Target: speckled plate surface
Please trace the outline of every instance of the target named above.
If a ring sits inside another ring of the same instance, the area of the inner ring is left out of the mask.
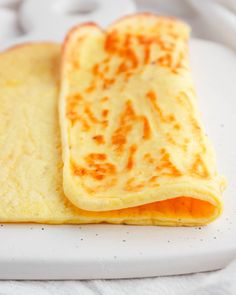
[[[236,256],[236,138],[235,134],[236,124],[236,55],[228,49],[218,44],[200,40],[191,40],[191,56],[194,78],[207,131],[216,148],[218,163],[221,172],[226,175],[229,182],[228,189],[224,195],[225,207],[223,216],[208,227],[188,228],[145,227],[108,225],[58,226],[32,225],[28,224],[16,225],[5,224],[0,226],[0,279],[81,279],[104,278],[125,278],[180,274],[212,270],[222,268]]]

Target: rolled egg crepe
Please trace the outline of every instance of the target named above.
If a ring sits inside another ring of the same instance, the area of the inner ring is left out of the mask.
[[[20,46],[4,53],[0,54],[0,177],[0,222],[30,222],[60,224],[73,223],[97,223],[101,222],[135,224],[192,225],[204,223],[210,219],[205,215],[209,211],[197,210],[192,211],[192,206],[202,205],[200,200],[193,203],[188,199],[178,198],[174,202],[162,201],[133,208],[103,212],[94,212],[82,210],[73,205],[64,195],[62,185],[62,166],[61,143],[58,114],[60,46],[51,44],[36,44]],[[176,217],[173,213],[173,207],[179,219],[176,223]],[[215,210],[213,205],[211,210]]]
[[[216,218],[220,213],[221,209],[220,188],[220,179],[208,182],[213,192],[210,194],[209,201],[195,197],[181,196],[154,202],[144,205],[118,210],[95,212],[80,209],[72,204],[63,192],[63,173],[62,150],[58,114],[59,76],[60,46],[52,44],[35,44],[21,46],[0,54],[0,185],[0,222],[30,222],[60,224],[97,223],[103,222],[110,223],[120,223],[146,225],[184,225],[191,226],[205,224]],[[196,190],[202,196],[201,190],[197,190],[194,185],[192,191]],[[213,182],[218,191],[213,191]]]
[[[93,23],[81,25],[71,30],[64,41],[61,68],[61,86],[59,107],[63,157],[63,189],[68,200],[80,209],[108,214],[107,223],[118,214],[120,222],[145,224],[185,225],[206,224],[219,216],[222,210],[221,196],[225,184],[224,179],[218,174],[213,149],[204,132],[198,108],[196,95],[189,66],[188,50],[189,28],[185,23],[174,19],[147,14],[141,14],[123,18],[112,25],[105,31]],[[125,214],[130,214],[128,222]]]

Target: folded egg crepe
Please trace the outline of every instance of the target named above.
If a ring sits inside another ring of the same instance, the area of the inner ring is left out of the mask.
[[[196,99],[188,63],[187,50],[188,26],[171,19],[141,15],[122,20],[112,26],[105,32],[93,24],[77,27],[68,35],[63,49],[62,72],[59,77],[59,65],[61,61],[61,49],[59,45],[49,44],[25,45],[0,54],[0,222],[30,222],[59,224],[68,223],[120,223],[146,225],[184,225],[189,226],[206,224],[215,219],[222,210],[221,195],[224,183],[218,174],[212,149],[202,129],[196,104]],[[61,130],[59,126],[58,109],[59,84],[61,84],[59,109]]]
[[[222,177],[217,174],[214,154],[202,127],[195,91],[189,66],[188,51],[189,27],[182,22],[169,18],[146,14],[142,14],[123,18],[104,31],[92,22],[75,28],[68,34],[63,47],[60,102],[60,118],[64,167],[63,172],[63,186],[66,197],[77,207],[86,210],[103,212],[113,210],[110,216],[127,212],[135,219],[136,210],[140,210],[139,223],[176,225],[181,224],[189,225],[208,222],[216,218],[221,212],[221,195],[224,184]],[[150,215],[147,219],[143,215]]]

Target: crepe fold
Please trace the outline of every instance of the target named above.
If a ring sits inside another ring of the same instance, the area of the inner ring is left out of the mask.
[[[104,31],[95,24],[91,23],[76,27],[68,34],[63,47],[60,102],[60,121],[62,133],[63,163],[63,183],[64,191],[68,199],[79,208],[92,211],[125,210],[136,211],[130,207],[140,206],[143,210],[154,212],[151,223],[185,224],[206,223],[216,218],[221,212],[221,195],[225,180],[217,173],[214,154],[202,127],[195,91],[189,66],[188,51],[189,27],[184,23],[175,19],[146,14],[140,14],[121,19]],[[155,212],[161,212],[162,217],[155,219]]]
[[[62,57],[59,45],[49,44],[26,45],[1,54],[0,59],[0,209],[0,222],[31,222],[61,224],[66,223],[120,223],[146,225],[183,225],[190,226],[206,224],[218,217],[222,209],[221,196],[225,181],[217,173],[214,154],[202,127],[198,111],[196,98],[188,62],[188,42],[189,28],[184,24],[176,20],[148,15],[139,15],[123,19],[111,26],[104,32],[94,24],[87,24],[73,29],[68,35],[64,43]],[[58,98],[60,94],[59,107],[60,121],[58,117]],[[61,63],[61,75],[59,78],[59,63]]]

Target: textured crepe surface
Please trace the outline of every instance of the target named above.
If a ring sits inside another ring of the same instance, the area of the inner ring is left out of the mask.
[[[209,211],[215,212],[215,208],[211,205],[207,206],[200,201],[187,198],[180,198],[169,201],[164,201],[128,209],[104,212],[90,212],[79,209],[72,205],[63,194],[62,183],[62,167],[60,134],[57,111],[58,97],[58,67],[60,56],[60,49],[58,45],[39,44],[37,45],[26,45],[7,52],[0,55],[0,167],[0,222],[16,222],[63,223],[94,223],[103,222],[137,224],[190,225],[203,224],[209,220]],[[198,210],[201,205],[203,210]]]
[[[188,50],[189,26],[173,19],[145,14],[125,18],[115,23],[105,32],[94,24],[79,26],[69,33],[64,44],[62,70],[62,82],[60,108],[60,119],[62,131],[64,165],[63,180],[65,195],[77,206],[84,209],[100,211],[130,207],[163,200],[171,199],[172,212],[177,221],[175,197],[185,197],[193,210],[206,211],[205,214],[209,220],[216,218],[221,210],[221,195],[224,182],[217,172],[214,154],[203,129],[198,111],[196,96],[189,67]],[[194,198],[203,201],[194,208]]]

